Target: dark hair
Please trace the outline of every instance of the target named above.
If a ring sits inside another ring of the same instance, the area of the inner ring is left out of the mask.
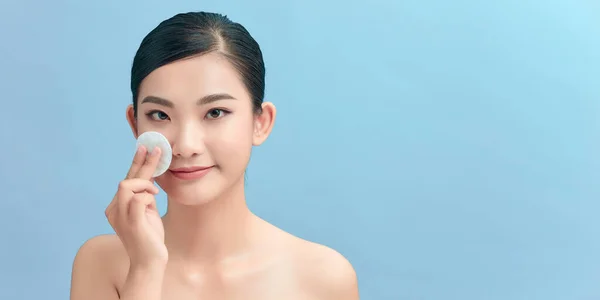
[[[239,73],[247,90],[250,95],[255,113],[260,113],[264,96],[265,82],[265,68],[261,50],[259,45],[242,25],[231,21],[227,16],[215,13],[203,12],[191,12],[178,14],[162,22],[143,39],[133,61],[131,72],[131,89],[133,96],[133,108],[137,116],[137,107],[138,89],[143,79],[156,69],[160,67],[175,61],[212,52],[217,52],[227,58]]]

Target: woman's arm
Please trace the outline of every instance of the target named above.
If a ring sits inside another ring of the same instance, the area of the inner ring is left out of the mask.
[[[121,299],[124,300],[142,299],[147,300],[157,300],[161,299],[163,279],[164,277],[164,266],[156,265],[158,266],[149,266],[145,268],[130,269],[124,286],[121,292]]]

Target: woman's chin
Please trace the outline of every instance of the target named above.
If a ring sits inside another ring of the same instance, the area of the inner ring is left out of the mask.
[[[218,197],[220,193],[216,187],[218,185],[213,185],[212,187],[208,187],[202,184],[198,183],[193,185],[160,185],[168,196],[169,202],[170,202],[182,205],[191,206],[203,205],[211,202]]]
[[[210,202],[217,197],[217,193],[214,189],[200,188],[190,186],[184,187],[179,187],[172,189],[164,189],[165,193],[168,195],[169,201],[175,203],[183,205],[201,205],[206,204]]]
[[[181,180],[168,175],[157,178],[156,182],[164,191],[167,194],[169,201],[175,204],[190,206],[204,205],[213,202],[214,200],[222,197],[226,191],[237,190],[236,186],[243,186],[243,172],[237,180],[231,181],[226,177],[219,176],[216,174],[209,174],[201,179],[193,180]]]

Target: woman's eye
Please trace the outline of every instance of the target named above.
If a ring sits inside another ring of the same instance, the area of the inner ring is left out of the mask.
[[[206,117],[210,119],[217,119],[223,117],[227,112],[221,109],[212,109],[207,113]]]
[[[168,115],[161,111],[153,111],[149,113],[148,112],[148,116],[152,119],[158,121],[166,120],[169,118]]]

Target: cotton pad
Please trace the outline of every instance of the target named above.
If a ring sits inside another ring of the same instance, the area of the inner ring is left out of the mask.
[[[161,156],[158,163],[157,167],[152,177],[157,177],[161,175],[168,170],[171,163],[172,157],[172,149],[169,142],[165,136],[160,133],[152,131],[148,131],[140,135],[137,140],[137,148],[141,145],[145,146],[149,153],[156,147],[161,148]]]

